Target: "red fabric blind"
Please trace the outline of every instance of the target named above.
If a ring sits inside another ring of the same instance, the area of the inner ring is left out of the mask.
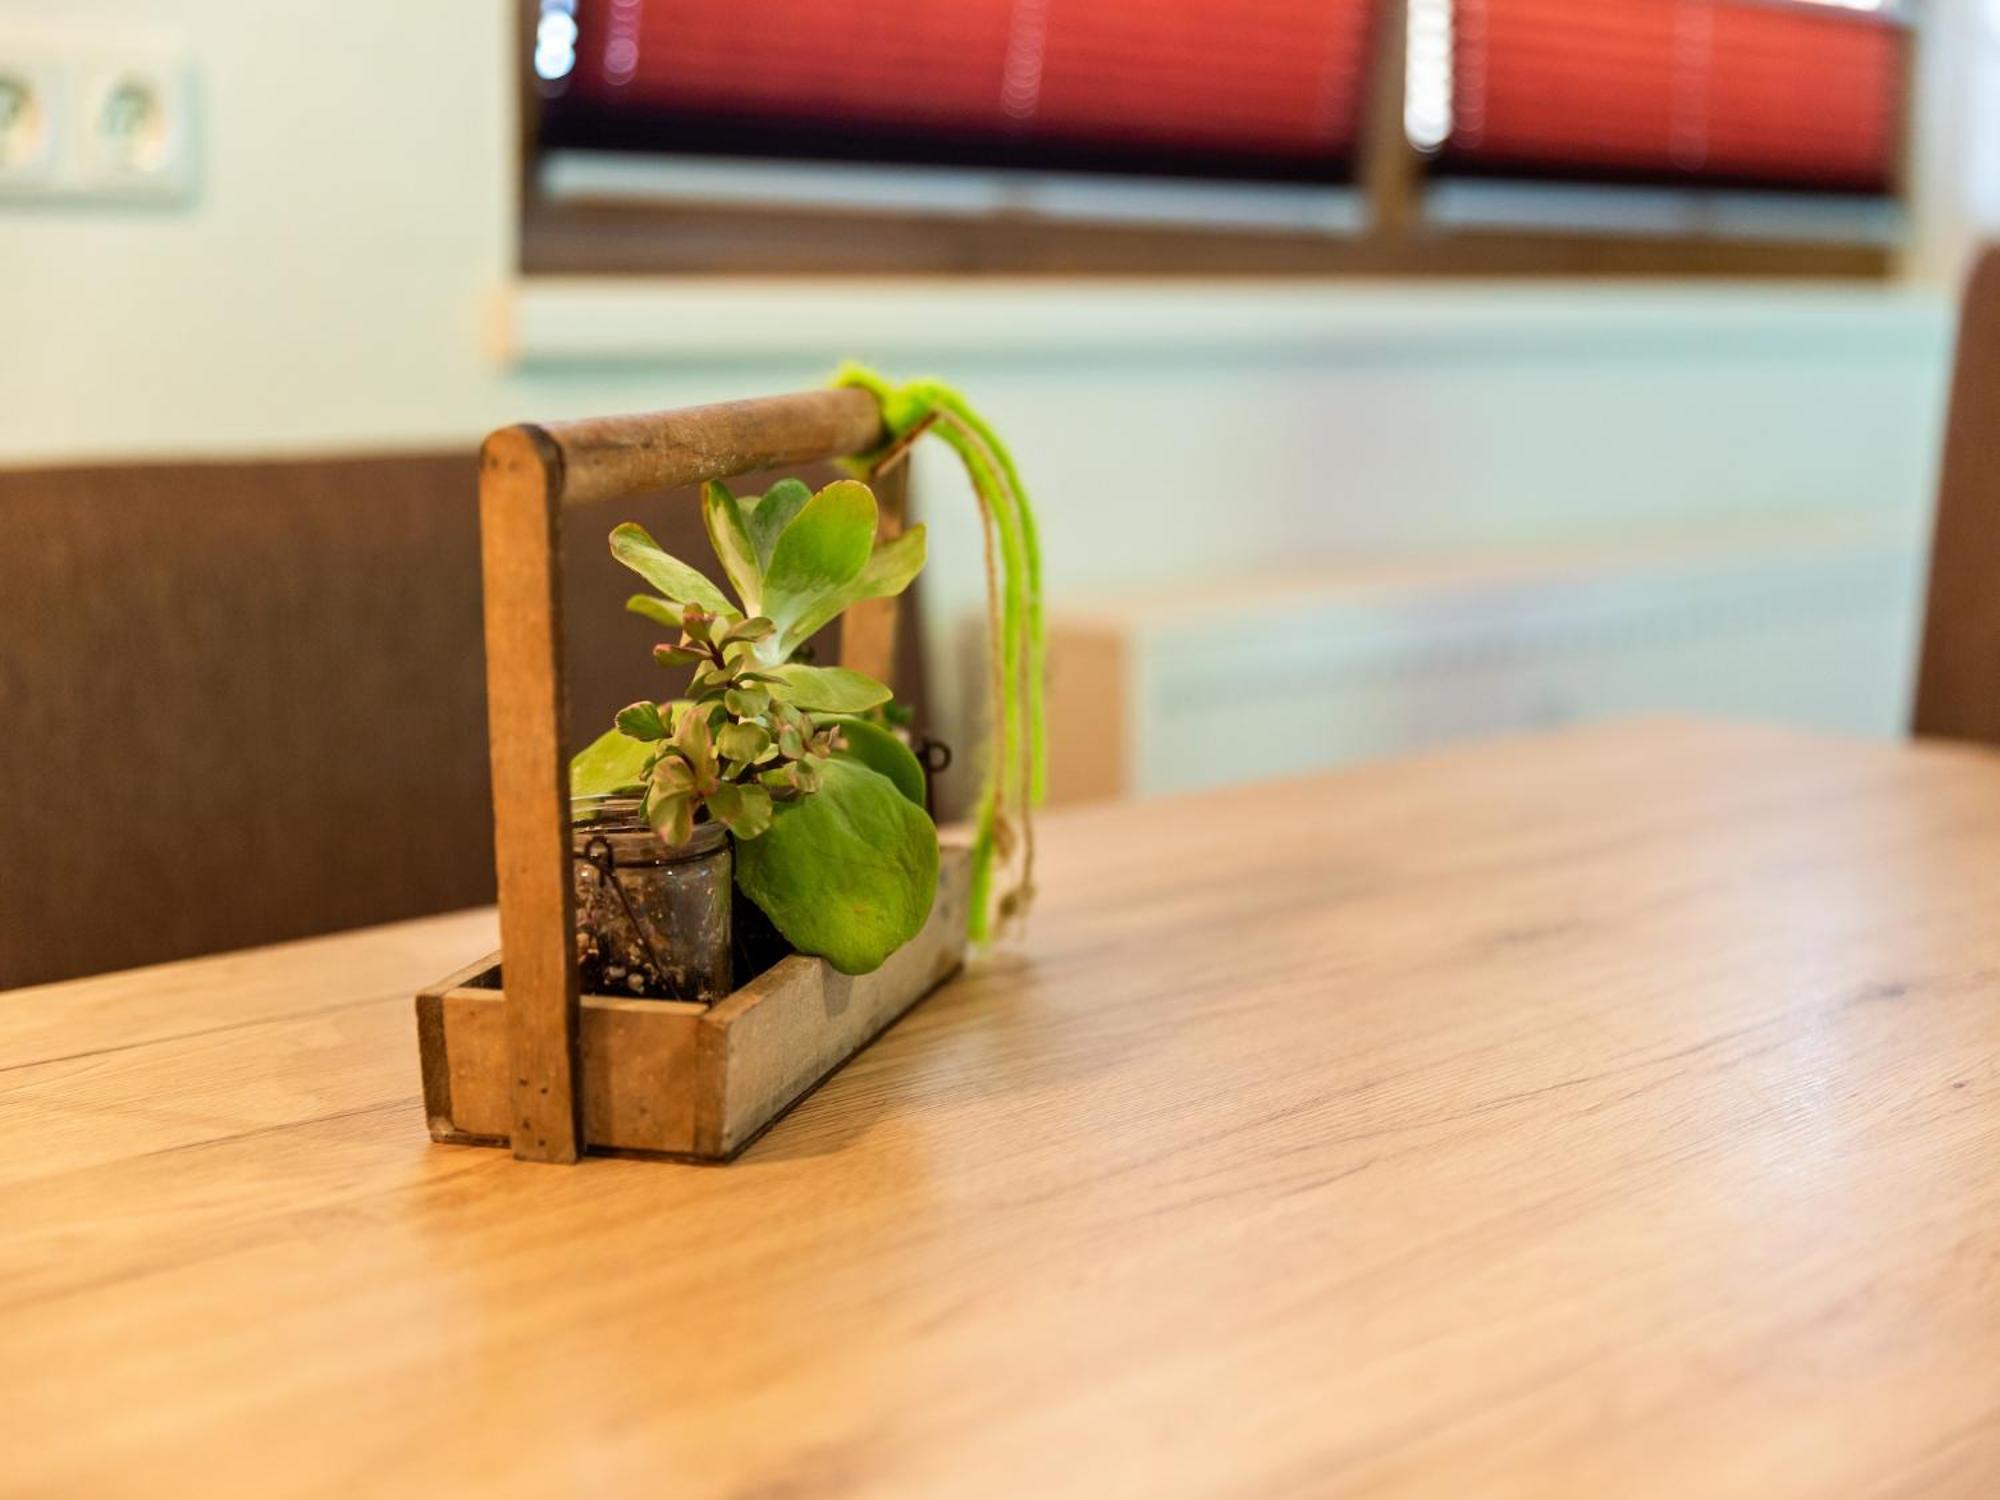
[[[1171,150],[1326,160],[1350,155],[1357,132],[1371,0],[937,0],[580,0],[578,59],[567,92],[590,109],[668,121],[745,122],[909,135],[940,134],[957,141]]]
[[[1443,166],[1510,173],[1717,181],[1879,192],[1888,190],[1900,135],[1904,30],[1878,18],[1830,7],[1785,6],[1766,0],[1457,0],[1453,8],[1453,128],[1442,154]]]

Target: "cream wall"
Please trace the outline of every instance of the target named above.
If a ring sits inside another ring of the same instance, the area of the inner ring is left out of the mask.
[[[0,25],[46,25],[53,35],[108,45],[126,27],[182,45],[197,71],[201,153],[197,200],[187,208],[133,209],[0,205],[0,390],[0,453],[11,457],[252,450],[461,439],[507,403],[501,378],[484,353],[488,306],[512,261],[507,141],[509,63],[501,0],[429,0],[397,6],[363,6],[336,0],[65,0],[59,5],[0,0]]]

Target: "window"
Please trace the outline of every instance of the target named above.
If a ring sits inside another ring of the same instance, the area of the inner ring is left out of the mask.
[[[920,0],[581,0],[549,7],[558,36],[575,40],[552,56],[545,88],[544,143],[710,154],[1144,173],[1213,178],[1336,181],[1350,177],[1358,127],[1370,3],[1360,0],[1089,0]]]
[[[1880,274],[1901,229],[1897,195],[1910,33],[1896,0],[1190,0],[532,0],[527,58],[531,112],[522,258],[528,269],[558,271],[1679,272]]]
[[[1884,195],[1891,190],[1901,133],[1905,31],[1886,15],[1866,9],[1748,0],[1467,0],[1437,7],[1415,0],[1450,20],[1451,107],[1438,143],[1441,172],[1723,185]]]

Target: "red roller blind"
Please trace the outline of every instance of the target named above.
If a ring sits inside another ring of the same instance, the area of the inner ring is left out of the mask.
[[[1877,192],[1888,190],[1901,131],[1904,30],[1881,18],[1827,6],[1785,5],[1766,0],[1457,0],[1452,9],[1452,126],[1441,165],[1488,172],[1727,182]]]
[[[756,124],[1033,146],[1040,144],[1331,160],[1350,155],[1357,132],[1370,0],[918,0],[579,0],[576,66],[565,85],[571,100],[599,113],[663,121],[661,146],[673,148],[672,122]]]

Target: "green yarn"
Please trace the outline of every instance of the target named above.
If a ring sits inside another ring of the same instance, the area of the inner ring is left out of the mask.
[[[923,424],[957,453],[981,502],[998,553],[997,606],[1001,674],[986,751],[973,850],[969,932],[976,941],[990,934],[995,864],[1001,855],[1002,810],[1017,807],[1025,850],[1021,887],[1003,900],[1003,913],[1016,901],[1022,910],[1032,895],[1032,808],[1044,795],[1046,764],[1043,684],[1045,651],[1039,540],[1031,505],[1010,452],[993,429],[952,386],[931,378],[895,386],[873,371],[851,362],[839,369],[832,384],[866,389],[879,401],[891,440],[900,440]]]

